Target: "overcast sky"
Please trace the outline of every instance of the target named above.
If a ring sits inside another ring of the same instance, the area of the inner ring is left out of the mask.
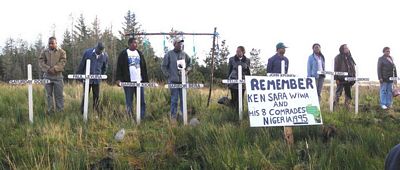
[[[262,49],[260,55],[265,65],[268,58],[275,54],[275,45],[280,41],[290,47],[285,52],[290,61],[289,72],[302,76],[306,76],[306,64],[308,56],[312,53],[311,47],[313,43],[320,43],[327,62],[326,70],[332,70],[332,59],[338,54],[339,45],[347,43],[359,68],[359,76],[377,80],[376,70],[377,60],[382,54],[383,47],[390,46],[396,64],[399,65],[400,43],[400,24],[396,23],[400,14],[396,0],[368,0],[364,1],[354,0],[288,0],[264,1],[248,0],[244,1],[234,0],[204,0],[200,1],[182,0],[144,0],[140,1],[134,0],[101,1],[85,0],[52,1],[48,0],[35,1],[29,0],[14,0],[12,1],[4,1],[0,7],[0,20],[3,24],[0,28],[0,44],[2,48],[7,38],[22,38],[32,44],[41,33],[45,42],[55,24],[56,35],[60,40],[64,31],[71,28],[72,17],[75,21],[81,13],[85,16],[87,25],[91,23],[97,14],[102,30],[112,25],[115,33],[120,30],[123,19],[129,9],[136,14],[137,20],[146,32],[167,32],[172,28],[186,32],[212,32],[215,26],[220,36],[219,41],[226,40],[232,55],[239,44],[245,46],[248,56],[252,48]],[[191,55],[194,41],[199,58],[203,59],[206,51],[212,46],[212,36],[186,36],[186,51]],[[162,37],[150,37],[149,39],[158,55],[162,55]]]

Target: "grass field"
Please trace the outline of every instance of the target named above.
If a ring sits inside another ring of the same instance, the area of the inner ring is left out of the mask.
[[[395,99],[394,110],[387,112],[380,111],[378,104],[378,87],[363,87],[360,91],[360,113],[355,115],[353,110],[348,111],[344,108],[339,108],[333,113],[329,113],[328,96],[328,89],[324,89],[321,107],[324,126],[293,127],[295,142],[294,146],[288,146],[283,138],[283,127],[265,128],[250,128],[247,113],[242,122],[239,122],[237,113],[228,107],[215,103],[218,98],[227,95],[227,89],[213,89],[212,104],[207,108],[208,89],[188,91],[188,96],[190,117],[197,117],[200,121],[200,125],[195,127],[171,124],[168,117],[169,107],[169,90],[160,88],[146,90],[147,113],[145,118],[139,126],[135,124],[125,116],[124,94],[121,88],[102,84],[101,93],[102,116],[89,109],[89,121],[85,124],[79,110],[83,88],[78,85],[66,85],[64,90],[65,104],[64,112],[53,115],[45,115],[45,98],[43,85],[34,86],[34,123],[30,124],[28,118],[27,86],[10,86],[4,83],[0,88],[0,169],[106,169],[110,167],[117,169],[294,169],[298,170],[303,169],[383,169],[385,157],[391,147],[399,143],[400,137],[398,113],[399,99]],[[336,135],[325,142],[323,129],[328,125],[336,127]],[[122,127],[126,130],[125,138],[119,143],[113,137]]]

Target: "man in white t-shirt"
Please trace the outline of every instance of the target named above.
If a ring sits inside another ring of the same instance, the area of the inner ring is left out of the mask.
[[[137,44],[136,39],[132,37],[128,41],[128,48],[123,50],[119,55],[117,63],[116,79],[116,83],[120,86],[120,82],[148,82],[147,68],[145,60],[141,51],[137,50]],[[132,108],[133,96],[136,95],[136,87],[123,87],[125,95],[126,109],[128,116],[133,117],[133,112]],[[143,119],[145,114],[146,108],[144,93],[144,88],[141,88],[141,119]]]

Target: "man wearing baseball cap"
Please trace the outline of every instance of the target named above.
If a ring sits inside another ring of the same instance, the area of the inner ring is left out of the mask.
[[[284,61],[285,61],[285,74],[287,74],[289,65],[289,61],[287,57],[284,56],[285,52],[285,49],[288,48],[284,43],[281,42],[276,45],[276,51],[277,53],[275,55],[268,59],[267,69],[267,73],[281,73],[281,62]]]
[[[169,85],[170,84],[180,84],[182,83],[180,70],[179,71],[178,67],[183,67],[182,65],[178,64],[177,60],[184,60],[186,65],[185,71],[186,70],[190,70],[190,67],[188,67],[190,64],[190,59],[188,55],[188,54],[183,51],[184,45],[183,47],[184,40],[178,37],[173,40],[174,49],[167,52],[164,57],[161,67],[163,73],[168,80]],[[177,118],[178,102],[179,97],[180,99],[180,109],[182,114],[183,112],[182,94],[182,90],[181,88],[177,88],[177,89],[172,88],[170,89],[171,93],[171,107],[170,105],[171,121],[176,122]]]

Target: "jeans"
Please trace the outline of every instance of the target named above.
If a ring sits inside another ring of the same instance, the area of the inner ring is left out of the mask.
[[[391,82],[384,82],[380,84],[380,105],[383,106],[391,107],[392,105],[392,98],[393,100],[392,91],[393,83]]]
[[[316,79],[317,91],[319,102],[321,99],[321,94],[322,90],[325,77],[324,77],[320,75],[316,78],[314,79]]]
[[[47,111],[50,113],[54,112],[54,105],[53,101],[55,98],[56,110],[58,112],[63,111],[64,107],[64,103],[63,88],[64,86],[63,79],[51,79],[50,81],[52,82],[45,84],[45,87],[47,99]]]
[[[98,84],[89,84],[89,94],[92,88],[93,94],[93,110],[94,108],[97,112],[101,111],[99,109],[99,97],[100,85]],[[83,95],[81,105],[81,112],[83,115],[84,105],[84,87],[83,90]]]
[[[125,98],[126,108],[127,113],[129,116],[133,116],[133,96],[136,95],[136,87],[124,87]],[[142,88],[140,89],[141,97],[141,106],[140,115],[141,119],[143,119],[145,115],[146,107],[144,92],[144,88]]]
[[[171,116],[172,119],[177,119],[178,99],[179,97],[180,99],[180,109],[182,114],[183,112],[183,103],[182,92],[182,88],[172,88],[170,89],[171,95],[171,104],[170,108]]]
[[[336,92],[335,101],[338,105],[339,101],[339,99],[343,91],[344,88],[345,94],[345,102],[347,102],[351,100],[352,99],[351,95],[351,91],[352,85],[346,82],[341,82],[337,85]]]

